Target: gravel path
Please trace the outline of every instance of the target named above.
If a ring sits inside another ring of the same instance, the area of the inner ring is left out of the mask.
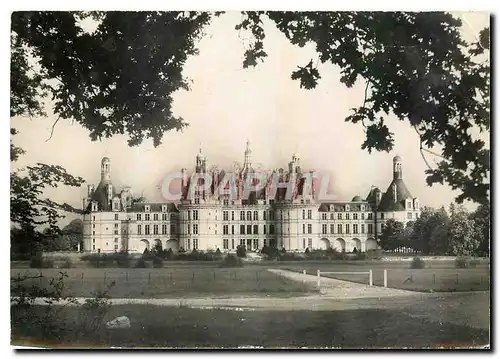
[[[425,294],[423,293],[391,288],[387,288],[376,286],[371,286],[364,284],[324,277],[320,277],[321,294],[327,297],[332,297],[340,299],[373,298],[408,296],[417,296]],[[313,275],[300,273],[287,270],[275,269],[267,269],[271,272],[293,280],[309,284],[316,287],[317,285],[317,276]]]

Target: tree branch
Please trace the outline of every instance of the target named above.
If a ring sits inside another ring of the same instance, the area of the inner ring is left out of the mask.
[[[47,142],[52,138],[54,131],[56,125],[61,117],[59,116],[55,121],[52,126],[51,131],[50,137],[44,142]]]

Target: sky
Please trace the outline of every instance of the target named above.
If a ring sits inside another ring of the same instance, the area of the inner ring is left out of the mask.
[[[126,135],[95,142],[90,141],[88,130],[69,120],[59,120],[52,137],[48,142],[52,125],[56,118],[49,108],[47,118],[13,118],[11,125],[21,132],[14,137],[14,143],[28,152],[15,163],[16,168],[38,162],[61,165],[71,174],[83,177],[90,184],[98,184],[100,177],[100,161],[105,155],[111,159],[112,180],[116,187],[130,186],[136,195],[144,194],[149,201],[161,201],[159,185],[167,174],[185,168],[192,170],[195,164],[195,157],[201,146],[210,166],[217,165],[221,168],[231,168],[235,161],[242,163],[246,140],[250,140],[253,164],[264,168],[286,168],[294,153],[300,157],[302,169],[328,173],[332,181],[333,190],[340,200],[348,200],[358,194],[365,198],[373,184],[385,192],[392,179],[392,158],[397,154],[403,158],[403,178],[410,192],[424,205],[435,207],[448,206],[458,194],[446,185],[427,186],[424,172],[427,168],[419,151],[419,140],[414,130],[406,123],[389,116],[386,123],[394,134],[394,149],[391,153],[381,152],[368,153],[360,148],[365,135],[361,125],[344,122],[351,108],[360,106],[363,102],[365,82],[360,81],[350,90],[340,83],[340,70],[333,65],[319,64],[321,78],[314,90],[300,89],[299,82],[289,79],[292,71],[318,57],[311,46],[302,48],[291,45],[281,33],[269,22],[265,23],[266,38],[264,44],[268,57],[255,68],[242,69],[243,55],[249,40],[233,28],[240,20],[239,13],[229,13],[213,20],[199,44],[199,55],[189,58],[183,72],[192,82],[190,91],[179,91],[174,98],[174,115],[183,117],[190,125],[181,132],[166,132],[161,146],[154,148],[150,139],[137,147],[128,147]],[[482,28],[488,25],[489,13],[459,13],[463,21],[463,37],[472,42]],[[61,188],[47,190],[46,194],[54,200],[68,203],[80,208],[87,189],[87,183],[80,188]],[[425,156],[431,165],[440,160],[429,154]],[[470,210],[476,207],[471,204],[466,204]],[[74,217],[68,215],[67,222]]]

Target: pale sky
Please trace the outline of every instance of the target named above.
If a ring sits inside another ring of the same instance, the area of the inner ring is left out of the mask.
[[[264,45],[268,57],[255,68],[243,69],[242,64],[246,37],[240,38],[233,26],[240,21],[240,14],[230,13],[214,19],[199,44],[199,55],[189,59],[183,72],[192,80],[191,91],[177,93],[174,103],[174,114],[183,117],[190,125],[182,132],[166,132],[161,146],[154,148],[150,139],[137,147],[128,148],[125,136],[118,136],[98,142],[91,142],[87,131],[78,124],[60,120],[51,140],[47,142],[55,116],[48,111],[48,117],[40,119],[14,118],[11,125],[21,132],[14,137],[16,143],[28,152],[14,165],[21,166],[38,162],[61,165],[74,175],[83,176],[88,183],[98,184],[100,176],[100,159],[105,156],[110,157],[113,183],[118,186],[130,185],[135,194],[143,193],[150,201],[161,201],[158,186],[166,174],[184,168],[193,170],[196,154],[201,144],[210,166],[217,164],[222,168],[230,168],[235,161],[242,162],[246,139],[251,141],[253,163],[265,168],[286,167],[293,153],[300,156],[302,169],[329,173],[334,180],[333,187],[339,199],[350,199],[358,194],[365,198],[372,184],[385,191],[392,178],[392,158],[397,154],[403,158],[403,178],[412,195],[419,198],[422,204],[435,207],[449,204],[457,194],[446,185],[427,186],[424,173],[426,166],[420,154],[418,136],[408,124],[389,117],[386,121],[395,138],[394,152],[369,152],[360,149],[364,138],[362,125],[344,122],[351,108],[360,106],[363,100],[364,82],[360,81],[350,90],[340,83],[339,69],[332,65],[319,65],[321,78],[315,90],[300,89],[298,81],[291,81],[290,74],[298,67],[318,58],[312,47],[300,48],[294,46],[270,23],[265,24],[266,38]],[[58,188],[46,192],[54,200],[80,207],[86,192],[86,184],[80,188]],[[465,39],[470,41],[489,23],[489,13],[463,13]],[[428,154],[427,159],[432,165],[440,159]]]

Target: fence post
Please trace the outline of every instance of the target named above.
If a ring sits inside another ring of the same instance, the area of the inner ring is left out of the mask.
[[[387,269],[384,269],[384,287],[387,288]]]
[[[373,284],[373,276],[372,269],[370,269],[369,272],[369,286],[372,286]]]
[[[320,271],[318,268],[317,273],[317,287],[320,288]]]

